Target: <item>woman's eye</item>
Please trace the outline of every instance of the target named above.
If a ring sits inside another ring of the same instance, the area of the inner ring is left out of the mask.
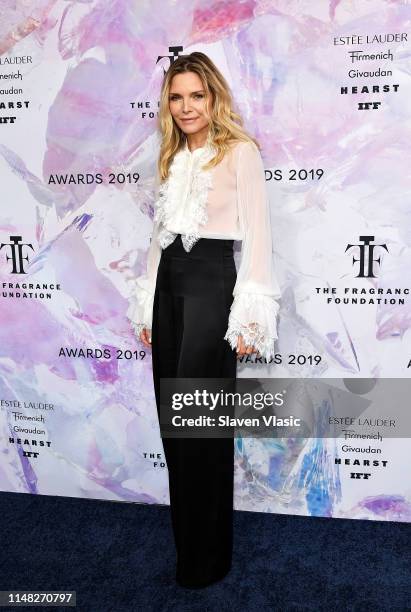
[[[204,98],[204,94],[195,94],[194,97],[198,99]],[[179,98],[179,96],[170,96],[169,100],[172,101],[178,100]]]

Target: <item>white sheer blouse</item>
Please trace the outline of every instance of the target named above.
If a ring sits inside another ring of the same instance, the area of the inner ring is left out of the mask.
[[[218,165],[208,171],[202,170],[202,166],[213,156],[212,144],[208,141],[203,147],[190,151],[187,145],[176,154],[170,167],[169,177],[158,188],[152,237],[148,253],[146,273],[135,280],[127,315],[138,336],[144,327],[151,329],[154,296],[158,266],[162,251],[181,233],[184,248],[188,253],[199,238],[217,238],[238,240],[242,242],[241,255],[225,339],[236,350],[238,334],[242,334],[245,344],[256,348],[262,357],[271,358],[274,354],[274,341],[278,338],[277,331],[278,300],[281,295],[273,264],[271,223],[263,162],[259,150],[253,142],[237,142]]]

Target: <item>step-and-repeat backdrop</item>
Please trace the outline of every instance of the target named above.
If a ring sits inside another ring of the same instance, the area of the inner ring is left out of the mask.
[[[155,409],[150,353],[134,336],[126,316],[133,279],[143,273],[152,227],[155,167],[159,141],[156,129],[160,85],[165,72],[177,57],[195,50],[207,53],[227,78],[246,127],[261,143],[271,207],[275,264],[282,292],[277,354],[270,364],[249,357],[238,364],[238,377],[351,378],[409,378],[411,370],[411,300],[410,137],[411,117],[410,6],[405,2],[356,0],[243,2],[103,0],[70,3],[60,0],[2,0],[0,30],[0,165],[1,187],[0,234],[0,489],[6,491],[168,504],[167,472]],[[411,521],[410,439],[402,434],[388,400],[377,420],[367,419],[373,435],[361,437],[361,421],[356,422],[359,437],[236,439],[235,509],[320,516],[402,521]]]

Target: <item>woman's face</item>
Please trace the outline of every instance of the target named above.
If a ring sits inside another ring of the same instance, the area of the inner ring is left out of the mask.
[[[180,129],[186,134],[192,134],[204,132],[205,135],[208,132],[209,124],[209,119],[206,113],[206,92],[203,87],[201,80],[197,74],[193,72],[186,72],[174,76],[171,81],[169,97],[169,108],[174,120]]]

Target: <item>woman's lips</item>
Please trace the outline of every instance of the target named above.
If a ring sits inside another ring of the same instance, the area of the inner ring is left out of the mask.
[[[181,121],[185,122],[183,123],[188,123],[192,122],[196,120],[196,118],[191,118],[189,119],[181,119]]]

